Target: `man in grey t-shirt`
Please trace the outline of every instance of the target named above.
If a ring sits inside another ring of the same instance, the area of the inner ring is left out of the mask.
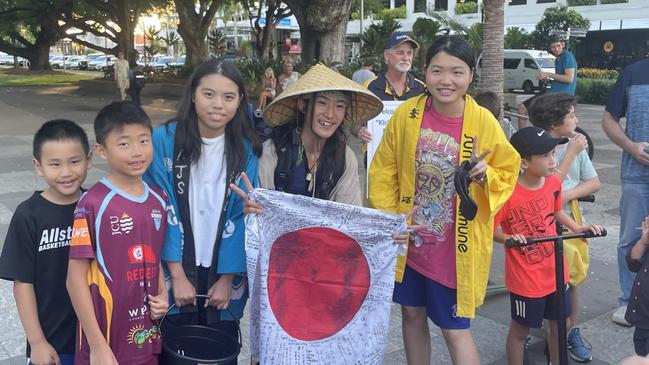
[[[376,76],[373,71],[374,69],[374,62],[375,62],[373,58],[366,58],[363,62],[362,67],[358,70],[353,73],[352,78],[353,81],[362,85],[363,85],[365,81],[371,78]]]

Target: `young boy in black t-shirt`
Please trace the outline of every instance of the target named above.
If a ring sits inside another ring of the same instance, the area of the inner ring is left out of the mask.
[[[48,185],[47,189],[41,192],[37,191],[32,196],[17,207],[12,218],[0,258],[0,278],[14,282],[14,295],[18,311],[27,339],[26,355],[32,365],[53,364],[72,365],[77,320],[65,286],[68,262],[68,256],[75,206],[81,195],[81,185],[85,180],[91,157],[87,135],[83,129],[72,121],[64,120],[53,120],[45,123],[36,133],[33,143],[33,165],[37,174],[43,178]]]

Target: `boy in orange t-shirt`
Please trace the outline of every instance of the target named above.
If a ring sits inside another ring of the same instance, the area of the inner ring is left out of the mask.
[[[535,127],[528,127],[520,130],[511,137],[511,143],[521,156],[521,167],[523,171],[512,195],[495,218],[494,227],[500,226],[502,230],[494,232],[494,240],[503,243],[508,239],[526,243],[526,237],[539,237],[557,235],[555,221],[558,221],[573,232],[581,232],[589,230],[597,234],[601,233],[601,226],[581,227],[562,210],[561,195],[561,182],[555,175],[557,167],[554,150],[557,145],[568,143],[568,138],[554,138],[545,130]],[[545,242],[516,248],[506,249],[506,285],[510,293],[511,314],[512,318],[506,344],[507,358],[510,365],[523,365],[524,342],[530,328],[540,328],[544,317],[549,320],[550,331],[548,344],[552,363],[558,364],[557,321],[554,254],[553,242]],[[568,290],[565,297],[565,315],[570,316],[570,294]],[[568,272],[564,265],[564,273]]]

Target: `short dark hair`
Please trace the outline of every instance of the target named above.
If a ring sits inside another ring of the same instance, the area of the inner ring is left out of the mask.
[[[475,95],[474,100],[481,106],[485,108],[491,112],[497,120],[500,116],[502,107],[498,96],[495,92],[487,91],[485,92],[481,92]]]
[[[376,62],[374,58],[372,57],[368,57],[366,58],[365,58],[362,64],[365,67],[374,66],[375,62]]]
[[[49,141],[56,141],[69,140],[78,141],[81,145],[86,156],[89,154],[90,149],[87,135],[83,128],[74,122],[66,119],[54,119],[46,122],[39,128],[34,137],[33,142],[33,157],[38,161],[40,161],[43,144]]]
[[[107,105],[100,110],[94,121],[94,130],[97,143],[104,144],[106,138],[111,131],[132,124],[140,124],[152,131],[152,124],[146,112],[140,107],[129,101],[118,101]]]
[[[546,93],[535,98],[527,108],[530,122],[534,125],[545,130],[548,130],[554,127],[562,125],[565,117],[577,103],[578,99],[577,97],[564,93]]]

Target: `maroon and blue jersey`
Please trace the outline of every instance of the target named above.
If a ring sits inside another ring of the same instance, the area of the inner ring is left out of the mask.
[[[150,311],[147,304],[147,294],[157,295],[158,290],[161,247],[165,238],[167,197],[161,189],[145,184],[145,193],[137,197],[127,194],[103,179],[82,196],[75,211],[69,259],[90,259],[90,267],[87,278],[92,297],[95,315],[101,330],[118,362],[136,365],[156,363],[161,349],[161,340],[158,323],[150,319]],[[90,349],[80,324],[77,330],[75,364],[89,364]]]

